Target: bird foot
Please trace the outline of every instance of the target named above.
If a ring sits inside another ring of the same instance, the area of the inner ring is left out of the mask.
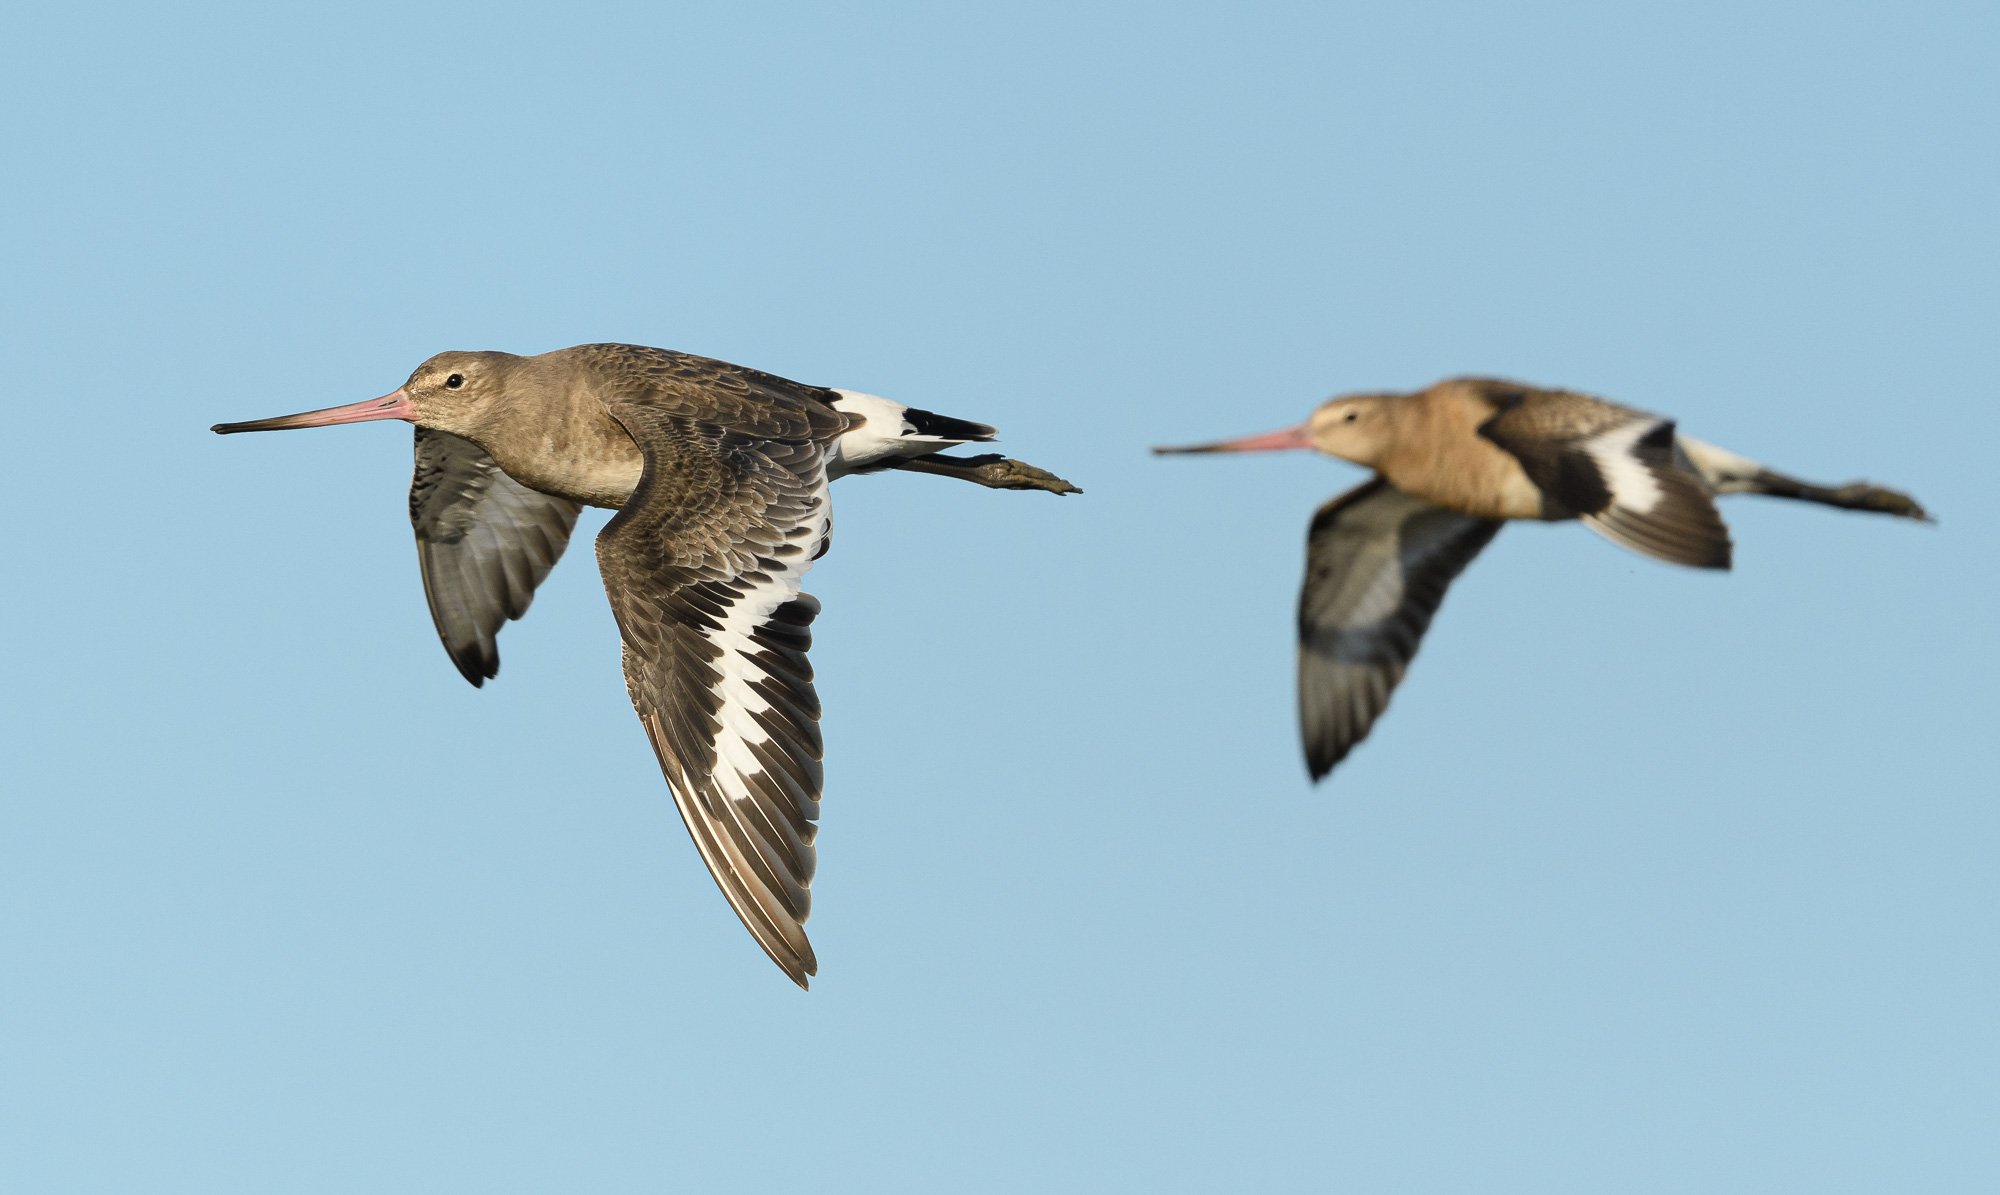
[[[1005,489],[1040,490],[1057,494],[1082,493],[1080,488],[1051,473],[1021,461],[995,454],[961,457],[940,453],[934,453],[893,463],[887,467],[955,478],[991,488]]]
[[[1833,504],[1851,509],[1880,512],[1930,522],[1935,521],[1918,502],[1909,496],[1898,491],[1866,483],[1857,482],[1832,488],[1830,492]]]
[[[1015,459],[989,454],[965,459],[970,479],[990,488],[1040,490],[1057,494],[1082,493],[1081,489],[1055,474]]]
[[[1005,456],[977,457],[971,460],[977,465],[981,484],[997,490],[1045,490],[1051,494],[1082,494],[1082,491],[1047,470],[1039,470],[1026,462]]]

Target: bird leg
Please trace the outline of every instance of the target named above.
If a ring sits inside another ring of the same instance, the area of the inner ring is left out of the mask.
[[[1040,490],[1056,494],[1082,493],[1080,488],[1049,472],[1021,461],[995,454],[986,454],[970,457],[954,457],[939,452],[896,462],[889,467],[956,478],[990,488],[1005,489]]]
[[[1772,470],[1752,460],[1683,435],[1676,440],[1687,461],[1715,494],[1754,493],[1810,501],[1842,508],[1883,513],[1927,522],[1934,521],[1917,501],[1902,492],[1864,482],[1855,482],[1837,486],[1820,486]]]
[[[1767,469],[1759,472],[1745,489],[1752,492],[1816,502],[1842,508],[1883,513],[1929,522],[1934,521],[1917,501],[1902,492],[1864,482],[1854,482],[1837,486],[1822,486],[1802,481]]]

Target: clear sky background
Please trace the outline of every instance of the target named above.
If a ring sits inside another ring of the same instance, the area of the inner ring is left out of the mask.
[[[1996,728],[1995,333],[2000,324],[2000,11],[1990,4],[1569,3],[1216,6],[567,7],[563,10],[11,6],[0,20],[0,310],[13,541],[0,602],[0,1185],[23,1192],[816,1190],[1981,1191],[2000,1189],[2000,728]],[[536,351],[599,339],[672,346],[998,424],[1006,448],[1086,487],[1064,500],[904,475],[841,482],[834,550],[810,576],[830,759],[809,995],[763,959],[700,868],[628,704],[585,526],[482,692],[457,677],[428,624],[405,514],[409,429],[387,424],[220,440],[207,425],[375,397],[442,348]],[[1739,567],[1726,577],[1655,565],[1574,527],[1514,527],[1458,583],[1387,720],[1327,785],[1307,785],[1292,720],[1292,618],[1307,516],[1361,471],[1313,457],[1153,460],[1145,447],[1294,423],[1325,395],[1475,372],[1585,389],[1678,417],[1684,429],[1808,477],[1904,485],[1939,513],[1937,528],[1747,497],[1728,502]]]

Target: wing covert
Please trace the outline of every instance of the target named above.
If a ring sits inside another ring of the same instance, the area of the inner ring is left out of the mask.
[[[646,454],[639,488],[596,541],[600,566],[621,633],[628,690],[697,849],[732,907],[765,952],[803,988],[817,964],[805,930],[816,858],[814,843],[822,784],[819,706],[808,656],[818,602],[801,591],[802,577],[826,542],[830,528],[825,446],[846,423],[837,413],[795,412],[761,422],[756,431],[703,420],[673,403],[617,400],[606,405]]]
[[[1553,513],[1578,516],[1587,526],[1623,546],[1668,562],[1704,568],[1728,568],[1732,552],[1728,530],[1710,498],[1710,486],[1677,445],[1673,421],[1577,393],[1533,390],[1501,396],[1496,414],[1479,427],[1481,434],[1512,455],[1553,506]]]

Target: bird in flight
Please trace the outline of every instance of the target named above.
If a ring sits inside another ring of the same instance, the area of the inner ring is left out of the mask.
[[[1677,434],[1673,421],[1585,394],[1467,377],[1409,393],[1366,393],[1330,398],[1299,426],[1243,439],[1153,450],[1162,454],[1311,449],[1374,469],[1374,477],[1319,507],[1311,522],[1298,619],[1298,703],[1306,761],[1313,781],[1321,779],[1366,737],[1392,697],[1451,583],[1509,520],[1579,521],[1617,544],[1671,563],[1716,570],[1731,567],[1731,540],[1712,499],[1719,494],[1758,493],[1930,521],[1922,507],[1905,494],[1862,482],[1829,488],[1800,481],[1720,448]]]
[[[596,540],[600,571],[621,633],[627,689],[698,851],[732,907],[764,951],[802,988],[818,967],[806,932],[822,784],[820,709],[807,656],[819,603],[801,589],[802,577],[830,543],[829,481],[840,476],[892,469],[937,474],[993,488],[1081,492],[1054,474],[997,454],[953,456],[946,449],[993,440],[995,429],[854,391],[810,386],[732,364],[667,349],[593,343],[526,357],[500,352],[445,352],[427,360],[395,391],[379,399],[275,418],[215,425],[222,434],[398,419],[414,423],[416,468],[409,498],[425,592],[443,647],[475,687],[498,674],[497,632],[527,611],[535,589],[561,555],[583,505],[618,510]]]

